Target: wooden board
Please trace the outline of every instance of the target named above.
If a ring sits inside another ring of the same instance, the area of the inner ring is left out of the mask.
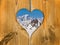
[[[0,43],[0,45],[60,45],[60,34],[59,36],[60,32],[60,0],[32,0],[31,3],[32,7],[31,5],[31,10],[37,9],[41,10],[44,14],[44,19],[43,24],[37,29],[38,30],[34,32],[31,38],[30,39],[27,33],[19,24],[16,19],[16,15],[17,11],[23,8],[25,8],[29,10],[30,10],[30,2],[29,4],[30,0],[12,0],[14,1],[10,0],[0,0],[0,42],[4,42],[2,43]],[[10,36],[5,37],[7,34],[12,36],[8,37]],[[8,42],[7,40],[8,43],[7,44],[5,39],[7,38]],[[10,34],[11,31],[12,34]],[[16,34],[17,32],[17,36]],[[3,40],[5,41],[2,41]]]

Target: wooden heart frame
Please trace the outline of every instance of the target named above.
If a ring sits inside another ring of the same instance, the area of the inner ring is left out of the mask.
[[[60,9],[59,11],[60,7],[60,1],[58,0],[35,0],[37,1],[33,0],[32,0],[31,5],[32,3],[32,9],[30,10],[38,9],[43,11],[44,15],[44,20],[42,26],[41,24],[41,28],[40,26],[35,33],[34,33],[30,39],[29,38],[27,32],[26,34],[26,30],[25,32],[23,28],[22,30],[22,28],[17,22],[16,17],[16,13],[19,9],[24,8],[28,9],[29,11],[30,9],[29,4],[29,0],[13,0],[15,1],[9,0],[0,0],[0,40],[2,40],[4,36],[10,32],[18,32],[18,35],[15,37],[10,41],[9,42],[7,45],[30,45],[28,44],[33,45],[46,45],[44,44],[51,45],[60,45],[60,34],[59,36],[60,32]]]

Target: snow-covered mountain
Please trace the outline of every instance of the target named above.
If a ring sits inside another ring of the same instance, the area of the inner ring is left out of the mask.
[[[33,19],[27,14],[26,14],[22,16],[19,16],[16,18],[20,20],[18,21],[24,21]]]
[[[17,17],[17,20],[20,24],[20,26],[21,24],[23,28],[25,28],[29,35],[30,37],[34,31],[41,25],[42,21],[42,19],[38,18],[37,19],[38,22],[36,23],[37,24],[33,23],[34,26],[32,26],[31,22],[32,20],[36,20],[35,19],[31,17],[27,14],[26,15],[20,16]],[[33,22],[34,22],[35,21],[33,21]]]
[[[21,24],[19,25],[23,25],[25,29],[27,26],[28,26],[32,19],[27,13],[26,15],[20,16],[17,17],[17,21]]]

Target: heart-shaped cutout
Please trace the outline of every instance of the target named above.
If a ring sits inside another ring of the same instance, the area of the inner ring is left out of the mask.
[[[17,20],[22,27],[28,32],[29,36],[31,36],[34,31],[42,24],[43,18],[43,14],[40,10],[36,9],[31,12],[26,9],[22,9],[18,11],[16,16],[17,18]]]

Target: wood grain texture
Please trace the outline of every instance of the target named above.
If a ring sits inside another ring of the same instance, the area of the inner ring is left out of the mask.
[[[41,26],[35,31],[30,39],[29,38],[27,33],[19,24],[16,19],[16,15],[17,11],[23,8],[25,8],[29,10],[30,10],[30,7],[29,0],[12,0],[14,1],[10,0],[0,0],[0,43],[5,36],[6,35],[10,33],[11,32],[17,32],[17,35],[14,36],[12,40],[8,41],[9,42],[5,45],[29,45],[29,41],[30,43],[30,45],[60,45],[60,34],[59,36],[60,32],[60,0],[32,0],[31,3],[31,10],[37,9],[41,10],[44,14],[44,20]]]

